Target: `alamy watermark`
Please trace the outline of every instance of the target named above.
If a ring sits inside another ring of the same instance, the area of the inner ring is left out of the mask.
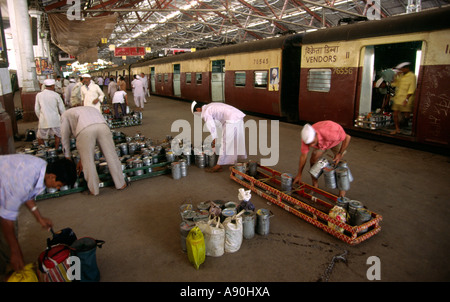
[[[375,280],[381,280],[381,261],[379,257],[375,256],[371,256],[367,259],[366,263],[367,265],[371,265],[370,266],[367,271],[366,274],[367,279],[372,281]]]
[[[171,151],[178,156],[182,154],[186,155],[190,155],[193,149],[195,156],[201,152],[208,154],[214,153],[218,155],[235,155],[239,156],[246,155],[255,155],[264,156],[260,160],[260,164],[264,166],[273,166],[277,164],[279,160],[279,120],[263,120],[257,121],[250,119],[245,122],[228,122],[223,125],[218,122],[208,122],[204,124],[202,119],[199,115],[194,115],[194,124],[192,128],[190,121],[180,119],[173,122],[171,128],[171,132],[181,132],[173,138],[171,146]],[[212,134],[203,139],[203,133],[211,133],[215,133],[215,145],[212,144],[214,140]],[[246,141],[248,141],[248,153],[246,146]]]

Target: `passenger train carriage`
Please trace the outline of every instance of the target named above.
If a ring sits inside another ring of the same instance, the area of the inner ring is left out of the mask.
[[[127,82],[133,79],[133,75],[143,72],[148,75],[151,94],[187,100],[196,100],[202,102],[225,102],[246,112],[259,114],[292,122],[311,123],[328,119],[338,122],[347,130],[376,139],[387,139],[391,142],[409,142],[409,146],[424,145],[443,147],[446,151],[450,146],[450,6],[417,13],[352,24],[301,34],[290,35],[258,41],[220,47],[146,61],[100,71],[105,75],[126,75]],[[391,136],[389,128],[390,113],[381,110],[386,99],[381,99],[379,89],[373,84],[379,79],[381,71],[391,69],[401,62],[410,62],[417,79],[417,85],[412,121],[400,135]]]

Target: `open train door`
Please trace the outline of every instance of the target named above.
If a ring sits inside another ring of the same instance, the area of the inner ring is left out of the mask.
[[[180,64],[174,64],[173,67],[173,92],[174,96],[179,97],[181,96],[181,92],[180,71]]]
[[[150,88],[151,93],[155,93],[156,91],[156,80],[155,71],[155,67],[151,67],[150,70]]]
[[[361,80],[361,88],[359,106],[359,117],[356,117],[358,126],[372,130],[376,130],[381,133],[392,133],[395,128],[392,110],[392,99],[396,92],[396,88],[392,85],[396,77],[400,76],[398,71],[394,67],[403,62],[408,62],[416,83],[419,78],[419,71],[421,66],[422,56],[422,41],[411,41],[386,43],[390,41],[384,41],[383,44],[366,45],[363,49],[363,62]],[[410,113],[399,114],[399,118],[402,130],[398,135],[409,137],[415,136],[416,125],[415,124],[416,118],[413,113],[418,112],[414,110]],[[416,97],[414,100],[414,105],[417,109],[420,100]],[[363,116],[365,121],[361,121]],[[365,116],[371,116],[369,119]]]
[[[225,60],[214,60],[212,62],[211,85],[211,100],[214,102],[224,102],[225,100],[225,71],[224,73],[225,65]]]

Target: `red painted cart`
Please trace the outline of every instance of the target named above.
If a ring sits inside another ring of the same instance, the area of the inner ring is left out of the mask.
[[[233,180],[264,198],[323,230],[337,238],[352,245],[358,244],[381,231],[380,223],[382,216],[370,211],[371,215],[371,220],[358,226],[352,226],[329,216],[329,212],[337,203],[337,196],[329,193],[307,184],[303,183],[299,186],[293,187],[292,191],[286,192],[281,191],[281,173],[270,168],[258,164],[257,175],[254,177],[239,171],[232,167],[230,177]],[[344,229],[342,233],[329,225],[329,223]]]

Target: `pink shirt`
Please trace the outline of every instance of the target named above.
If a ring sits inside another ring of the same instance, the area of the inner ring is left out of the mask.
[[[321,121],[314,124],[312,126],[316,132],[318,138],[317,149],[326,150],[332,148],[342,142],[346,138],[346,134],[343,128],[338,124],[332,121]],[[301,150],[302,153],[308,153],[311,148],[302,141]]]

